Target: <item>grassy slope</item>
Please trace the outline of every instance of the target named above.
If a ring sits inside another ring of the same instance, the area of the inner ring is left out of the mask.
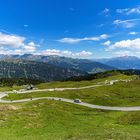
[[[88,89],[76,90],[59,91],[47,92],[40,92],[24,94],[11,94],[5,99],[13,99],[11,100],[19,99],[35,97],[46,97],[50,96],[55,97],[59,97],[73,99],[78,98],[85,102],[87,102],[93,104],[109,106],[140,106],[140,86],[140,81],[138,80],[134,80],[128,83],[123,82],[115,83],[114,85],[110,86],[105,86],[93,88]],[[82,85],[85,82],[81,82]],[[78,84],[80,84],[79,82]]]
[[[75,82],[71,81],[65,82],[54,82],[42,83],[35,86],[40,89],[53,88],[68,87],[79,87],[91,85],[96,84],[99,82],[104,82],[106,78],[104,78],[100,78],[102,79],[98,79],[90,81],[85,81]],[[17,90],[22,89],[25,87],[23,86],[16,86],[10,87],[6,86],[2,86],[1,88],[0,86],[0,92],[7,91]],[[115,79],[121,79],[119,78],[124,79],[130,79],[130,77],[130,76],[128,76],[120,74],[121,75],[118,75],[110,77],[107,78],[108,80]],[[136,76],[132,76],[131,78],[133,78]]]
[[[4,87],[0,87],[0,92],[8,91],[19,90],[23,88],[23,86],[15,86],[11,87],[5,86]]]
[[[54,101],[42,100],[40,101],[34,101],[27,103],[17,104],[13,104],[8,106],[0,105],[0,139],[5,140],[95,140],[93,139],[99,140],[103,139],[107,140],[111,139],[116,140],[128,139],[126,140],[140,139],[140,112],[123,112],[105,111],[97,110],[70,104],[59,101]],[[12,110],[13,107],[18,109]]]
[[[78,87],[87,86],[91,85],[96,84],[99,82],[105,82],[103,81],[108,80],[119,79],[117,80],[122,79],[133,79],[137,76],[129,76],[121,74],[117,74],[119,75],[112,76],[105,78],[101,78],[89,81],[79,81],[77,82],[73,81],[61,82],[57,82],[43,83],[37,85],[37,88],[41,89],[48,88],[57,88],[72,87]]]
[[[41,100],[39,101],[34,101],[26,103],[12,104],[0,104],[0,140],[64,140],[100,140],[102,139],[107,140],[111,139],[116,140],[120,140],[124,139],[131,140],[133,139],[138,140],[140,139],[140,111],[134,112],[105,111],[92,109],[59,101]],[[83,90],[71,91],[39,93],[23,94],[19,95],[15,94],[10,94],[9,100],[10,98],[17,99],[34,97],[51,96],[71,98],[79,98],[83,99],[83,101],[92,103],[108,105],[133,105],[139,104],[140,94],[140,86],[139,88],[140,81],[136,80],[128,84],[122,83],[116,83],[115,85]],[[92,85],[98,82],[105,81],[106,78],[92,81],[70,82],[56,82],[37,85],[41,88],[64,87],[76,87],[83,86]],[[109,77],[108,80],[113,79],[121,78],[122,79],[131,79],[136,77],[130,77],[122,75],[119,75],[115,77]]]

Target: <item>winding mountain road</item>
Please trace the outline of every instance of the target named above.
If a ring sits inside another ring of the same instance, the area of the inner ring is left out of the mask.
[[[105,106],[94,105],[92,104],[82,102],[80,103],[75,103],[74,100],[64,98],[50,97],[41,97],[37,98],[28,99],[14,100],[12,101],[0,99],[0,103],[19,103],[32,101],[39,100],[47,99],[49,100],[53,100],[66,102],[79,105],[91,108],[98,109],[107,110],[122,111],[140,111],[140,106],[134,107],[119,107]],[[4,97],[7,95],[4,95],[0,97]]]
[[[13,100],[13,101],[1,99],[4,97],[8,95],[8,93],[12,93],[14,92],[10,92],[4,93],[4,92],[0,94],[0,103],[19,103],[32,101],[45,99],[52,100],[61,101],[70,103],[79,105],[91,108],[98,109],[107,110],[122,111],[140,111],[140,106],[132,107],[119,107],[105,106],[95,105],[87,103],[82,102],[80,103],[75,103],[74,100],[64,98],[50,97],[42,97],[29,99]],[[95,87],[102,86],[104,85],[92,85],[94,86],[90,86],[78,88],[61,88],[49,89],[39,90],[27,91],[23,93],[27,93],[42,91],[51,91],[58,90],[56,91],[71,90],[82,89]],[[103,84],[106,85],[111,85],[115,83],[113,82],[108,83],[110,84]],[[21,93],[23,92],[18,92]]]
[[[108,83],[106,84],[101,84],[88,86],[75,88],[58,88],[44,89],[31,90],[25,91],[19,91],[15,92],[18,93],[22,94],[23,92],[23,94],[26,93],[39,92],[52,91],[61,91],[72,90],[76,90],[87,89],[96,87],[105,86],[113,85],[115,83]],[[7,92],[10,93],[14,93],[12,92]]]

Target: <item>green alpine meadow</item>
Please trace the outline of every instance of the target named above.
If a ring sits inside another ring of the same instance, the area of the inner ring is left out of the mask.
[[[0,3],[0,140],[140,140],[140,0],[61,0],[1,0]]]
[[[100,73],[105,78],[99,78],[91,80],[73,81],[64,81],[58,82],[40,83],[35,85],[36,89],[24,91],[19,91],[25,86],[13,86],[8,92],[10,92],[1,98],[0,109],[0,131],[1,139],[11,140],[22,139],[20,140],[35,139],[49,140],[52,139],[56,140],[58,139],[63,140],[67,139],[74,140],[112,139],[116,140],[121,139],[139,139],[140,112],[137,110],[131,111],[127,110],[123,111],[119,110],[105,110],[101,108],[92,108],[80,105],[82,103],[74,103],[74,99],[78,99],[83,102],[95,105],[117,107],[132,107],[139,106],[140,93],[139,95],[140,88],[139,85],[140,83],[138,75],[127,75],[123,74],[118,71],[112,71],[108,72]],[[73,103],[66,102],[62,100],[55,100],[55,97],[62,99],[64,98],[73,100]],[[117,81],[112,85],[108,84],[109,82],[113,81],[113,80]],[[51,99],[42,99],[45,97],[54,97]],[[3,92],[3,87],[0,87],[1,91]],[[37,98],[43,98],[38,100],[33,100]],[[107,76],[109,72],[112,76]],[[5,103],[1,101],[10,101]],[[48,91],[44,91],[45,89],[49,89]],[[28,99],[26,100],[22,102],[23,99]]]

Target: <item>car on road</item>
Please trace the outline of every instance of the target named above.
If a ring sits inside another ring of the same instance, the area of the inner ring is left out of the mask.
[[[81,100],[79,99],[74,99],[74,102],[77,103],[81,103]]]

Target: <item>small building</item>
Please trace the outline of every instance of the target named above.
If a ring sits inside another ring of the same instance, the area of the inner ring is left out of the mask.
[[[35,90],[36,89],[34,85],[30,84],[32,85],[28,85],[24,88],[27,90]]]

